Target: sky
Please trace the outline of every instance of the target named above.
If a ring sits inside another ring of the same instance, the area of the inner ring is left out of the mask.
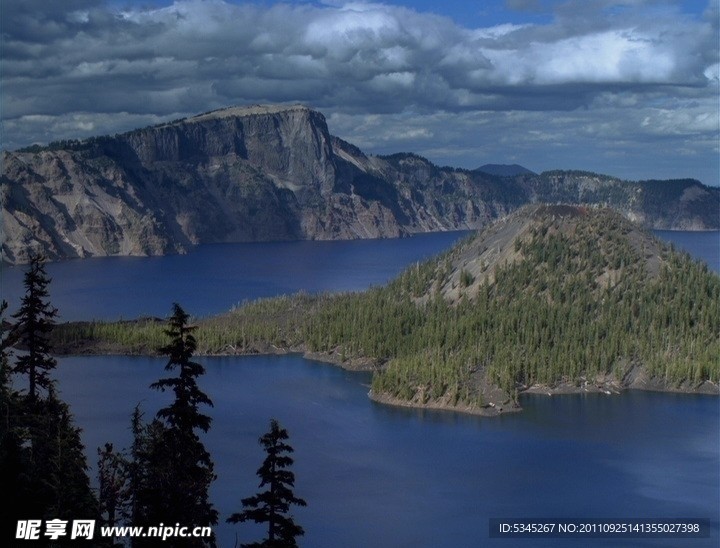
[[[517,163],[537,172],[553,169],[582,169],[633,180],[695,178],[712,185],[720,184],[719,0],[689,1],[657,0],[397,0],[380,3],[342,1],[138,0],[1,0],[0,103],[2,149],[11,150],[31,144],[120,132],[228,106],[264,103],[302,103],[324,113],[330,132],[373,154],[415,152],[438,164],[472,169],[487,163]]]

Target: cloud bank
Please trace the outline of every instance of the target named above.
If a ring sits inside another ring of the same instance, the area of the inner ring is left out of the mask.
[[[367,3],[273,4],[232,3],[221,0],[179,0],[166,7],[116,7],[98,0],[5,0],[3,10],[2,111],[5,149],[48,140],[114,132],[229,105],[265,102],[302,102],[326,113],[331,131],[371,151],[414,150],[440,163],[474,167],[488,161],[524,161],[530,168],[568,167],[593,169],[631,178],[693,176],[717,185],[718,124],[718,1],[712,0],[701,14],[684,14],[679,3],[636,0],[622,3],[605,0],[558,3],[548,24],[508,23],[478,28],[463,27],[451,18],[396,5]],[[533,3],[515,1],[507,4],[517,9],[533,8]]]

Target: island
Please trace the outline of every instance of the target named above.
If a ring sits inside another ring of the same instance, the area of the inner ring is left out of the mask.
[[[701,262],[693,260],[611,209],[563,204],[531,204],[469,236],[438,257],[413,265],[389,284],[362,292],[318,295],[298,294],[254,301],[220,315],[196,321],[199,354],[299,353],[351,369],[372,370],[371,398],[382,403],[493,415],[520,410],[520,394],[527,392],[548,394],[592,392],[618,393],[626,389],[636,389],[719,394],[720,356],[720,277]],[[58,325],[53,332],[53,348],[62,353],[104,353],[153,354],[163,344],[165,321],[156,317],[119,322],[77,322]]]

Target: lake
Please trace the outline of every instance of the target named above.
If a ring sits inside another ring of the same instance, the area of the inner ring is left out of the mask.
[[[117,257],[71,260],[48,264],[45,269],[53,279],[51,290],[52,303],[60,310],[61,321],[132,318],[143,316],[164,317],[170,313],[173,302],[179,302],[188,313],[198,316],[224,312],[243,301],[303,291],[311,292],[364,290],[372,285],[384,284],[414,262],[426,259],[446,249],[469,232],[461,231],[425,234],[399,239],[339,241],[312,241],[199,245],[188,254],[157,257]],[[2,266],[0,272],[3,296],[13,308],[23,293],[23,267]]]
[[[348,547],[601,546],[718,546],[718,517],[720,513],[720,411],[717,397],[630,392],[619,396],[525,396],[524,412],[492,419],[448,412],[401,409],[374,404],[367,397],[369,374],[350,372],[295,356],[201,358],[208,371],[199,385],[214,400],[213,427],[204,439],[214,459],[218,477],[211,494],[223,522],[216,529],[221,547],[233,547],[236,532],[243,543],[262,536],[250,525],[229,526],[223,519],[240,508],[240,499],[257,492],[256,471],[265,456],[257,442],[273,417],[288,429],[295,452],[296,493],[309,503],[293,513],[306,531],[302,547]],[[354,290],[385,282],[409,264],[443,249],[463,234],[440,233],[404,239],[351,242],[300,242],[203,246],[188,255],[153,258],[109,258],[48,264],[52,278],[51,297],[64,319],[133,317],[142,314],[165,316],[176,299],[191,313],[202,315],[225,310],[241,300],[296,291]],[[109,440],[119,447],[128,445],[131,409],[140,401],[148,417],[167,400],[147,388],[163,374],[164,360],[145,357],[62,357],[56,370],[62,396],[71,404],[92,464],[96,461],[96,447]],[[711,538],[702,539],[524,540],[488,539],[489,518],[701,518],[711,521]],[[720,233],[659,233],[720,271]],[[3,269],[3,295],[15,310],[21,289],[22,268]]]
[[[60,311],[60,321],[100,319],[114,320],[151,316],[164,317],[170,313],[172,303],[178,301],[189,314],[201,316],[223,312],[243,301],[303,291],[311,292],[363,290],[371,286],[386,283],[411,264],[439,253],[470,232],[461,231],[415,235],[409,238],[377,240],[219,244],[200,246],[188,254],[157,257],[115,257],[65,261],[47,264],[46,268],[53,281],[50,287],[52,302]],[[707,262],[716,272],[720,272],[720,231],[700,232],[656,231],[657,235]],[[24,266],[10,267],[2,265],[0,269],[0,286],[3,298],[9,302],[11,310],[15,310],[23,293]]]
[[[619,396],[525,396],[523,413],[491,418],[381,406],[367,399],[369,373],[350,373],[339,368],[293,356],[274,357],[216,357],[200,359],[208,371],[199,383],[214,401],[212,430],[203,438],[214,459],[218,476],[211,495],[223,520],[240,508],[240,500],[257,492],[256,471],[265,456],[256,440],[267,431],[270,418],[277,418],[290,434],[290,443],[295,449],[296,493],[309,503],[293,513],[306,531],[301,547],[369,547],[584,546],[587,541],[488,539],[488,518],[619,518],[680,517],[713,519],[713,539],[694,539],[688,546],[717,546],[720,485],[718,461],[720,421],[717,397],[630,392]],[[129,420],[134,405],[141,402],[149,417],[167,398],[148,389],[149,384],[163,375],[164,359],[140,357],[70,357],[61,359],[58,371],[63,396],[71,405],[94,463],[95,447],[112,440],[120,448],[130,443]],[[236,531],[241,541],[257,540],[263,535],[248,525],[222,525],[215,529],[222,547],[233,547]],[[678,540],[633,540],[623,543],[615,539],[605,546],[678,546]]]

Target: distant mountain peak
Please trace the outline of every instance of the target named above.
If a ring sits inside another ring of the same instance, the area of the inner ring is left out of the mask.
[[[475,171],[497,176],[506,176],[529,175],[537,175],[536,173],[518,164],[486,164],[474,170]]]

